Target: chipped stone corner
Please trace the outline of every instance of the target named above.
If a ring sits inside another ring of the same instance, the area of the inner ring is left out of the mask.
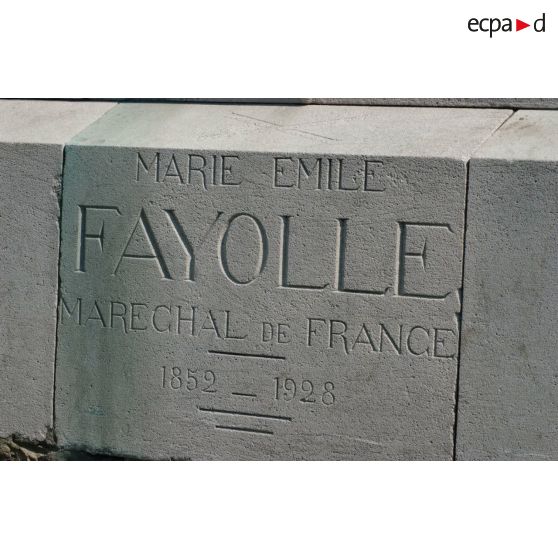
[[[30,440],[20,436],[15,435],[5,438],[0,438],[0,461],[60,461],[123,460],[127,458],[113,455],[91,453],[80,449],[72,449],[62,448],[57,445],[53,431],[49,428],[47,435],[43,441]]]

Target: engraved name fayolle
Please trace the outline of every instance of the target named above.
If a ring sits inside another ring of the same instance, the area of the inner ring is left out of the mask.
[[[347,279],[352,274],[347,256],[350,218],[339,218],[332,220],[336,237],[335,257],[329,263],[330,281],[312,279],[312,269],[308,268],[308,279],[295,281],[290,276],[290,264],[297,255],[293,253],[292,244],[291,225],[297,218],[291,215],[276,215],[279,228],[279,242],[270,243],[270,233],[259,216],[247,212],[227,214],[223,211],[216,211],[208,219],[206,236],[215,225],[221,227],[217,241],[217,250],[204,253],[206,257],[213,257],[218,268],[232,285],[247,285],[256,281],[265,274],[271,257],[270,246],[277,246],[278,274],[275,285],[279,288],[314,291],[329,290],[336,292],[382,297],[387,296],[429,299],[443,299],[452,292],[435,285],[429,285],[430,292],[409,290],[407,282],[417,264],[425,271],[430,251],[428,240],[435,231],[445,235],[456,236],[450,225],[443,223],[410,222],[398,221],[393,224],[394,252],[390,261],[375,262],[371,260],[370,265],[379,267],[387,264],[394,270],[392,282],[367,289],[347,286]],[[202,280],[196,273],[196,265],[203,246],[190,240],[187,223],[182,223],[173,209],[150,210],[160,212],[178,239],[182,251],[175,255],[184,261],[182,277],[177,277],[172,274],[161,246],[165,239],[164,235],[158,236],[145,208],[142,206],[129,231],[121,242],[117,255],[110,255],[112,275],[119,275],[130,261],[145,265],[156,266],[162,279],[195,282]],[[75,271],[81,273],[89,272],[88,257],[93,250],[103,256],[109,228],[105,225],[107,221],[123,218],[123,213],[118,205],[77,205],[78,222]],[[233,270],[230,249],[230,230],[240,221],[250,224],[253,237],[259,248],[254,253],[242,256],[242,268],[249,271],[249,277],[238,277]],[[145,253],[138,253],[134,243],[140,238],[145,249]],[[89,218],[95,216],[95,227],[89,225]],[[420,248],[412,248],[419,240]]]

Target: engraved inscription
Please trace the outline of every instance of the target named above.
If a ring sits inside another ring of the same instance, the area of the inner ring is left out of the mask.
[[[265,319],[260,323],[247,323],[230,310],[165,305],[136,302],[85,300],[81,296],[71,300],[63,295],[60,299],[59,312],[61,323],[79,326],[91,331],[104,328],[117,334],[128,334],[140,332],[195,338],[205,341],[216,340],[261,342],[269,346],[285,347],[295,345],[311,350],[332,350],[347,355],[369,355],[378,354],[445,359],[453,359],[457,357],[458,339],[458,330],[439,326],[404,323],[358,322],[345,319],[314,316],[309,317],[301,316],[296,321],[275,323]],[[236,349],[208,349],[207,354],[251,360],[285,361],[286,355]]]
[[[307,280],[303,283],[292,280],[290,270],[298,254],[292,247],[297,241],[295,231],[295,218],[291,215],[278,215],[272,224],[265,224],[262,218],[249,212],[235,213],[229,216],[220,210],[211,215],[205,228],[206,234],[198,245],[191,242],[174,209],[166,209],[164,213],[180,241],[181,251],[173,252],[165,243],[166,236],[154,226],[145,208],[141,209],[137,218],[133,220],[125,240],[112,255],[103,249],[104,244],[115,239],[110,238],[109,213],[122,218],[122,210],[116,206],[80,206],[78,210],[80,226],[78,230],[77,255],[77,272],[86,273],[88,258],[93,256],[97,262],[109,261],[112,275],[116,276],[127,270],[137,270],[147,265],[161,280],[183,280],[189,282],[204,281],[196,272],[196,263],[203,257],[213,260],[217,269],[234,285],[245,286],[254,283],[268,273],[268,260],[274,259],[279,269],[277,288],[317,291],[328,289],[334,292],[382,297],[389,295],[406,298],[443,299],[452,293],[430,278],[440,272],[440,247],[454,250],[457,240],[449,223],[396,221],[390,228],[393,250],[389,258],[369,262],[371,266],[394,270],[392,281],[367,289],[348,286],[346,280],[351,271],[347,256],[349,240],[359,246],[370,240],[351,236],[351,219],[341,217],[331,223],[330,234],[337,244],[336,253],[326,262],[329,282]],[[236,250],[233,255],[233,233],[240,224],[244,235],[235,234],[237,246],[248,233],[258,246],[255,255]],[[208,246],[208,233],[216,227],[219,231],[216,250]],[[179,268],[187,272],[181,276],[171,272],[170,260],[179,261]],[[95,216],[94,224],[96,232],[88,232],[88,221]],[[89,250],[97,249],[96,253],[90,256],[86,244],[92,241],[97,241]],[[273,254],[269,248],[272,243],[280,249]],[[308,270],[307,276],[313,277],[312,270]],[[304,223],[303,216],[297,220]]]
[[[326,381],[322,386],[316,387],[317,391],[315,393],[315,381],[305,379],[298,382],[291,378],[282,379],[277,376],[274,380],[274,391],[276,400],[281,399],[288,402],[296,400],[302,403],[320,403],[326,406],[335,404],[334,385],[332,381]]]
[[[309,157],[278,156],[269,158],[271,187],[277,189],[289,189],[350,192],[385,192],[387,182],[382,174],[384,170],[384,162],[376,159],[364,159],[357,162],[350,159],[331,157]],[[134,170],[134,181],[138,183],[147,182],[164,185],[178,184],[206,191],[214,187],[241,187],[245,180],[246,162],[243,157],[235,154],[210,155],[197,153],[137,152]]]
[[[239,165],[240,159],[237,155],[216,155],[208,156],[200,154],[167,154],[159,152],[149,155],[138,152],[136,157],[135,180],[137,182],[147,179],[157,183],[177,183],[194,187],[199,186],[205,189],[211,186],[239,186],[241,182]]]
[[[233,140],[230,151],[204,152],[197,141],[186,148],[107,148],[74,147],[67,153],[74,168],[65,185],[59,306],[59,381],[77,402],[68,405],[62,392],[56,417],[78,442],[112,451],[122,445],[128,453],[141,452],[159,458],[407,458],[413,445],[420,444],[423,457],[444,457],[454,419],[455,378],[459,348],[465,169],[461,161],[439,159],[430,164],[421,159],[373,152],[352,155],[334,139],[318,138],[334,151],[317,154],[302,126],[282,126],[280,133],[296,136],[309,152],[242,152]],[[277,126],[251,119],[248,126],[272,130]]]
[[[161,370],[162,376],[162,389],[169,388],[175,390],[184,389],[190,392],[198,390],[202,393],[216,393],[216,374],[211,370],[198,370],[187,368],[183,374],[183,369],[177,366],[162,366]]]
[[[344,158],[334,158],[308,157],[304,158],[294,157],[275,157],[273,168],[273,187],[278,188],[290,188],[331,191],[364,192],[384,192],[386,187],[382,185],[379,177],[382,170],[383,163],[379,161],[366,159],[358,164],[351,167],[352,175],[348,170],[348,165]]]

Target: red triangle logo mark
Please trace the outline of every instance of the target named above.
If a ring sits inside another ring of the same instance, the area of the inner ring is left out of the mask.
[[[531,26],[529,25],[531,24],[526,23],[519,19],[516,19],[516,31],[519,31],[524,29]]]

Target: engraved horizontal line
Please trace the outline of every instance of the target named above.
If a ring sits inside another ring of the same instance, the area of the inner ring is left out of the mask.
[[[286,360],[286,357],[282,356],[250,353],[239,352],[216,350],[208,350],[208,353],[213,354],[231,356],[236,356],[250,358],[257,358],[279,360]]]
[[[236,392],[232,392],[232,395],[235,396],[243,397],[256,398],[257,396],[256,394],[248,393]]]
[[[259,122],[264,123],[268,125],[276,127],[282,131],[293,132],[301,134],[308,135],[316,137],[333,141],[338,141],[337,139],[321,135],[316,133],[310,132],[293,127],[286,127],[271,121],[269,121],[251,116],[233,112],[234,115],[240,117]]]
[[[247,433],[251,433],[267,435],[274,435],[274,432],[270,430],[255,429],[251,428],[220,425],[215,425],[215,428],[218,429],[228,430],[242,432]]]
[[[282,416],[276,415],[272,415],[259,413],[246,411],[236,411],[224,409],[220,409],[203,407],[198,407],[199,412],[205,412],[219,414],[234,415],[250,417],[255,418],[260,418],[273,420],[288,421],[292,421],[291,417]]]

